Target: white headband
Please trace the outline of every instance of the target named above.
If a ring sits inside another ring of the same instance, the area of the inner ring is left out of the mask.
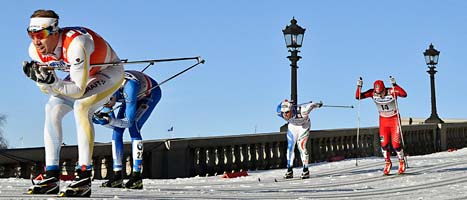
[[[52,26],[54,31],[58,30],[58,19],[54,18],[48,18],[38,17],[36,18],[32,18],[30,19],[30,23],[28,29],[30,31],[36,31],[44,29],[49,27]]]

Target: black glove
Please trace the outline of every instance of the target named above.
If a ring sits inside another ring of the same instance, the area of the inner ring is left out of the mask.
[[[98,113],[95,113],[92,119],[93,123],[97,124],[104,125],[108,124],[110,121],[110,117],[108,113],[100,112],[96,112]]]
[[[23,61],[23,71],[27,77],[36,82],[47,84],[51,84],[53,83],[57,80],[53,71],[49,71],[46,69],[40,67],[36,61],[26,62],[28,61]]]
[[[323,106],[323,102],[321,100],[318,104],[318,108],[321,108]]]
[[[44,78],[41,79],[40,77],[37,81],[37,82],[47,84],[51,84],[55,83],[57,79],[56,80],[56,76],[54,72],[52,71],[50,71],[46,73],[45,74]]]
[[[364,80],[360,79],[357,81],[357,85],[358,87],[362,87],[363,83],[363,81]]]
[[[36,74],[34,69],[37,68],[38,68],[37,63],[36,61],[26,62],[28,61],[23,61],[23,71],[27,77],[33,80],[33,81],[37,81],[37,79]]]
[[[390,77],[390,81],[393,86],[397,85],[396,84],[395,78],[391,76]]]

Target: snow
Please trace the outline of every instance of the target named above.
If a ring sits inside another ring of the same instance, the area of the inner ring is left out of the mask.
[[[392,156],[393,164],[391,175],[383,176],[384,159],[378,157],[364,158],[358,159],[358,167],[354,158],[336,162],[327,162],[311,164],[309,169],[312,178],[303,180],[298,178],[301,172],[301,168],[294,168],[294,173],[297,178],[285,180],[281,178],[286,169],[248,171],[249,176],[227,179],[220,176],[168,179],[144,179],[144,190],[136,190],[105,188],[99,187],[104,180],[94,180],[91,199],[398,199],[424,200],[429,199],[467,199],[467,148],[451,152],[442,152],[428,155],[408,157],[409,167],[404,175],[397,175],[397,158]],[[10,178],[8,179],[0,179],[0,199],[55,199],[55,195],[28,195],[24,193],[31,184],[30,180]],[[61,187],[65,186],[70,182],[61,182]]]

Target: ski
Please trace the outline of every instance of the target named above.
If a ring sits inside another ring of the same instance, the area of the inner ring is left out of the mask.
[[[36,198],[34,197],[47,198],[45,199],[50,198],[57,198],[60,196],[57,194],[30,194],[26,192],[21,194],[28,197],[31,197]]]
[[[258,178],[258,182],[261,183],[269,183],[273,182],[274,183],[281,182],[285,182],[301,180],[307,180],[305,179],[300,178],[302,177],[295,177],[286,179],[281,177],[282,178],[272,178],[274,179],[267,178],[263,178],[265,179]],[[308,179],[310,178],[306,178]]]

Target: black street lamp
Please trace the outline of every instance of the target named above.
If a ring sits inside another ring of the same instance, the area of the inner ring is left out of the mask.
[[[297,21],[293,18],[290,22],[292,23],[286,26],[286,28],[282,31],[284,35],[286,46],[289,50],[287,51],[291,52],[291,55],[287,57],[291,62],[290,67],[291,65],[291,100],[294,105],[297,105],[297,69],[298,68],[297,63],[301,58],[298,54],[299,50],[302,45],[303,40],[305,31],[305,29],[297,25]]]
[[[437,63],[438,65],[438,60],[440,52],[434,48],[433,44],[430,44],[428,49],[423,53],[425,58],[426,63],[429,69],[427,72],[430,74],[431,95],[431,115],[427,120],[426,118],[425,123],[444,123],[444,121],[440,119],[437,113],[436,105],[435,84],[435,80],[434,76],[437,71],[435,70]]]

